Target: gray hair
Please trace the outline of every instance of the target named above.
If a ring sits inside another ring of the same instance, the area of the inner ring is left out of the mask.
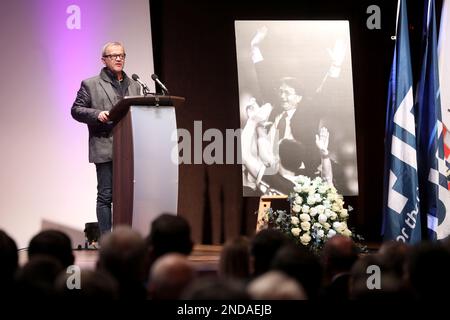
[[[125,53],[125,49],[122,43],[120,42],[109,42],[105,44],[102,49],[102,57],[105,56],[107,48],[111,46],[120,46],[124,49],[124,53]]]
[[[307,300],[307,296],[302,285],[292,278],[279,271],[270,271],[255,279],[248,285],[247,290],[251,297],[255,300]]]

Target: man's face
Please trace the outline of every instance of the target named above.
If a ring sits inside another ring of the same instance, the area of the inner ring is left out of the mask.
[[[118,73],[122,72],[122,71],[124,67],[125,59],[125,55],[124,48],[121,46],[117,45],[113,45],[106,48],[106,51],[102,60],[105,66],[113,72],[117,74]]]
[[[297,95],[295,89],[285,83],[283,83],[280,87],[280,95],[282,102],[282,106],[285,111],[290,110],[296,108],[297,106],[300,102],[302,98],[302,96]]]

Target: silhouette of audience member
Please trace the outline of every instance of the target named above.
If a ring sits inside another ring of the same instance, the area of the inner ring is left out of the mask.
[[[97,270],[81,270],[80,277],[80,288],[69,289],[67,282],[72,274],[65,273],[65,272],[59,275],[55,282],[55,289],[57,297],[63,298],[90,299],[110,300],[119,298],[119,287],[117,281],[112,276],[105,272],[101,272]]]
[[[97,270],[109,272],[118,282],[119,286],[119,297],[122,299],[146,299],[146,294],[145,281],[146,277],[145,260],[146,257],[145,242],[139,233],[126,226],[119,226],[111,233],[106,235],[101,239],[99,255],[99,259],[97,263]]]
[[[170,253],[162,256],[156,260],[151,269],[150,274],[150,280],[148,288],[148,292],[151,299],[158,300],[172,300],[179,299],[183,290],[184,290],[195,277],[195,271],[187,259],[185,255],[174,253]]]
[[[409,277],[409,281],[416,296],[422,300],[442,300],[450,298],[450,278],[448,275],[450,268],[450,254],[445,248],[440,245],[428,243],[423,243],[411,249],[412,251],[407,268]]]
[[[53,257],[60,261],[64,268],[74,264],[74,256],[72,250],[72,244],[70,238],[64,233],[58,230],[45,230],[40,232],[31,239],[29,245],[28,251],[28,255],[29,259],[33,259],[34,256],[39,255],[48,255]]]
[[[13,288],[14,276],[18,268],[18,251],[17,246],[15,242],[7,233],[2,230],[0,230],[0,290],[0,298],[6,297],[10,296],[11,291]]]
[[[298,282],[281,272],[275,271],[270,271],[255,279],[250,283],[247,290],[252,299],[257,300],[307,300],[307,296],[302,286]]]
[[[407,259],[410,253],[410,246],[402,242],[394,241],[388,241],[383,243],[380,247],[378,251],[378,255],[380,259],[381,264],[387,271],[392,272],[400,279],[403,279],[404,277]]]
[[[182,300],[250,300],[250,298],[246,291],[245,286],[242,282],[227,279],[212,277],[202,277],[196,279],[186,288],[181,297]]]
[[[411,296],[408,291],[404,286],[402,280],[395,276],[395,274],[384,269],[381,263],[379,256],[374,254],[370,255],[366,255],[359,258],[352,267],[349,282],[349,296],[351,300],[372,301],[395,301],[407,299],[411,299]]]
[[[146,240],[149,253],[150,267],[156,259],[167,253],[178,253],[188,255],[191,253],[193,246],[193,242],[191,238],[191,229],[189,224],[185,218],[176,215],[165,213],[155,219],[152,223],[150,232]]]
[[[17,272],[15,290],[15,294],[16,298],[25,299],[40,299],[51,298],[55,296],[54,283],[59,274],[66,270],[65,268],[57,258],[49,255],[33,255],[32,259],[28,261],[24,267]]]
[[[274,229],[264,229],[257,233],[254,237],[251,243],[251,250],[250,250],[253,268],[253,276],[256,277],[268,271],[269,271],[273,259],[279,249],[283,246],[291,242],[291,241],[285,234],[278,230]]]
[[[322,277],[322,268],[319,259],[310,251],[305,247],[293,244],[289,244],[282,247],[274,257],[271,269],[274,270],[283,272],[297,281],[303,286],[309,299],[314,300],[318,298],[318,293],[321,285]]]
[[[325,286],[323,292],[323,298],[329,300],[333,300],[337,301],[342,300],[347,300],[349,297],[349,281],[351,268],[358,258],[357,249],[351,238],[340,235],[336,235],[327,241],[322,252],[322,262],[324,270],[325,282]]]
[[[241,236],[228,241],[227,241],[222,249],[219,262],[219,276],[226,278],[232,278],[238,280],[242,280],[247,281],[250,276],[250,245],[249,240],[245,237]]]
[[[448,235],[448,236],[444,238],[439,240],[438,242],[448,251],[450,251],[450,235]],[[450,170],[448,170],[449,175],[448,177],[449,182],[450,180]]]

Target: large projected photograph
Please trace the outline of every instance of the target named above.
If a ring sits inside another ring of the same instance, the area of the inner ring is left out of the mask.
[[[347,21],[235,21],[239,92],[239,102],[242,133],[241,141],[244,196],[254,196],[280,194],[289,194],[293,189],[296,177],[303,175],[313,178],[318,176],[332,183],[340,193],[347,196],[358,194],[358,188],[354,109],[349,25]]]

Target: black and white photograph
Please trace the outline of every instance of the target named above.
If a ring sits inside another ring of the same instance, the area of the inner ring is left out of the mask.
[[[319,176],[331,183],[345,195],[357,195],[358,191],[353,94],[349,30],[348,21],[235,21],[238,69],[240,114],[242,132],[243,188],[244,196],[256,196],[264,194],[290,194],[296,177],[302,175],[312,178]]]

